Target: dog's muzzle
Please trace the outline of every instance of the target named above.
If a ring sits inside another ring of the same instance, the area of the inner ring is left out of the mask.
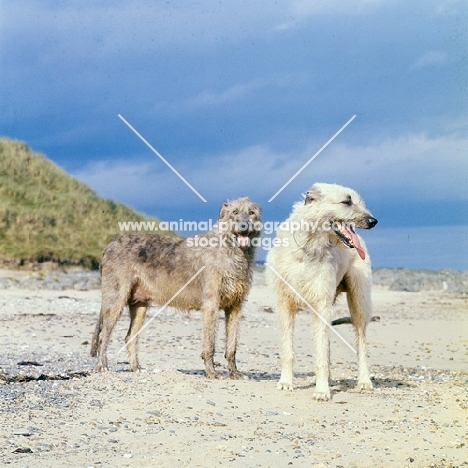
[[[361,244],[358,236],[351,225],[346,225],[346,223],[333,223],[332,226],[338,225],[337,227],[333,227],[333,230],[343,244],[349,248],[355,248],[359,255],[361,259],[365,260],[366,256],[366,250]],[[373,218],[370,218],[375,221],[374,225],[377,224],[377,220]]]
[[[237,223],[237,228],[234,234],[236,235],[238,245],[241,247],[250,247],[251,237],[255,236],[256,232],[253,223],[247,216],[244,220]]]
[[[247,232],[247,234],[240,233],[236,233],[237,241],[239,247],[248,247],[250,243],[250,239]]]

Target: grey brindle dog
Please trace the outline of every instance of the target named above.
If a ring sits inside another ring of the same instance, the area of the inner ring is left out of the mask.
[[[98,356],[97,370],[103,371],[108,369],[107,350],[111,333],[125,306],[129,308],[131,322],[126,338],[131,371],[140,370],[137,354],[137,344],[138,334],[144,322],[147,308],[151,304],[164,305],[173,298],[169,305],[185,311],[202,310],[204,319],[202,358],[205,364],[207,378],[219,378],[220,374],[215,371],[214,358],[219,311],[224,309],[225,317],[226,341],[225,355],[229,377],[233,379],[244,378],[237,369],[235,360],[239,325],[242,305],[251,286],[252,268],[256,245],[261,232],[261,206],[244,197],[222,204],[218,221],[208,233],[183,239],[153,234],[130,234],[121,236],[111,242],[103,251],[100,268],[102,279],[102,303],[91,346],[91,356]]]

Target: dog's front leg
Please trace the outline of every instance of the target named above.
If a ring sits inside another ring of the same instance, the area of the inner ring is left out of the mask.
[[[296,310],[296,305],[289,297],[287,291],[285,292],[283,288],[280,285],[277,290],[278,294],[278,321],[281,334],[281,376],[276,388],[280,390],[293,390],[293,375],[294,353],[294,330]]]
[[[314,316],[315,352],[316,386],[313,396],[316,400],[329,400],[331,397],[329,385],[329,377],[330,373],[329,369],[330,363],[330,351],[329,332],[330,320],[332,313],[332,306],[327,304],[322,307],[318,308]]]
[[[371,297],[372,279],[371,274],[370,265],[363,262],[359,264],[359,268],[355,268],[348,273],[349,283],[353,285],[347,293],[347,298],[353,325],[355,329],[357,341],[358,361],[358,382],[357,386],[359,390],[373,390],[373,385],[369,373],[367,362],[366,349],[366,328],[372,317],[372,308]]]
[[[215,371],[214,362],[215,344],[219,309],[213,304],[208,304],[203,308],[204,326],[204,334],[202,358],[204,359],[206,375],[207,378],[212,379],[220,378],[222,376]]]

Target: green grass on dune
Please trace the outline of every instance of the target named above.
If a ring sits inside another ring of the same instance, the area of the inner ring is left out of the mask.
[[[26,144],[5,138],[0,138],[0,255],[7,258],[13,258],[25,262],[35,262],[52,261],[62,264],[74,264],[92,268],[98,265],[102,249],[112,237],[120,233],[118,221],[159,221],[156,219],[147,217],[122,204],[98,197],[89,187],[73,178],[43,155],[31,151]]]

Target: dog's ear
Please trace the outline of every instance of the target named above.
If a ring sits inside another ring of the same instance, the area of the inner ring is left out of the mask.
[[[305,205],[312,203],[314,201],[318,200],[320,197],[320,191],[316,186],[312,186],[307,192],[305,198]]]
[[[219,219],[220,219],[224,218],[227,209],[229,205],[230,204],[226,201],[227,202],[223,202],[223,205],[222,203],[221,208],[219,214]]]

